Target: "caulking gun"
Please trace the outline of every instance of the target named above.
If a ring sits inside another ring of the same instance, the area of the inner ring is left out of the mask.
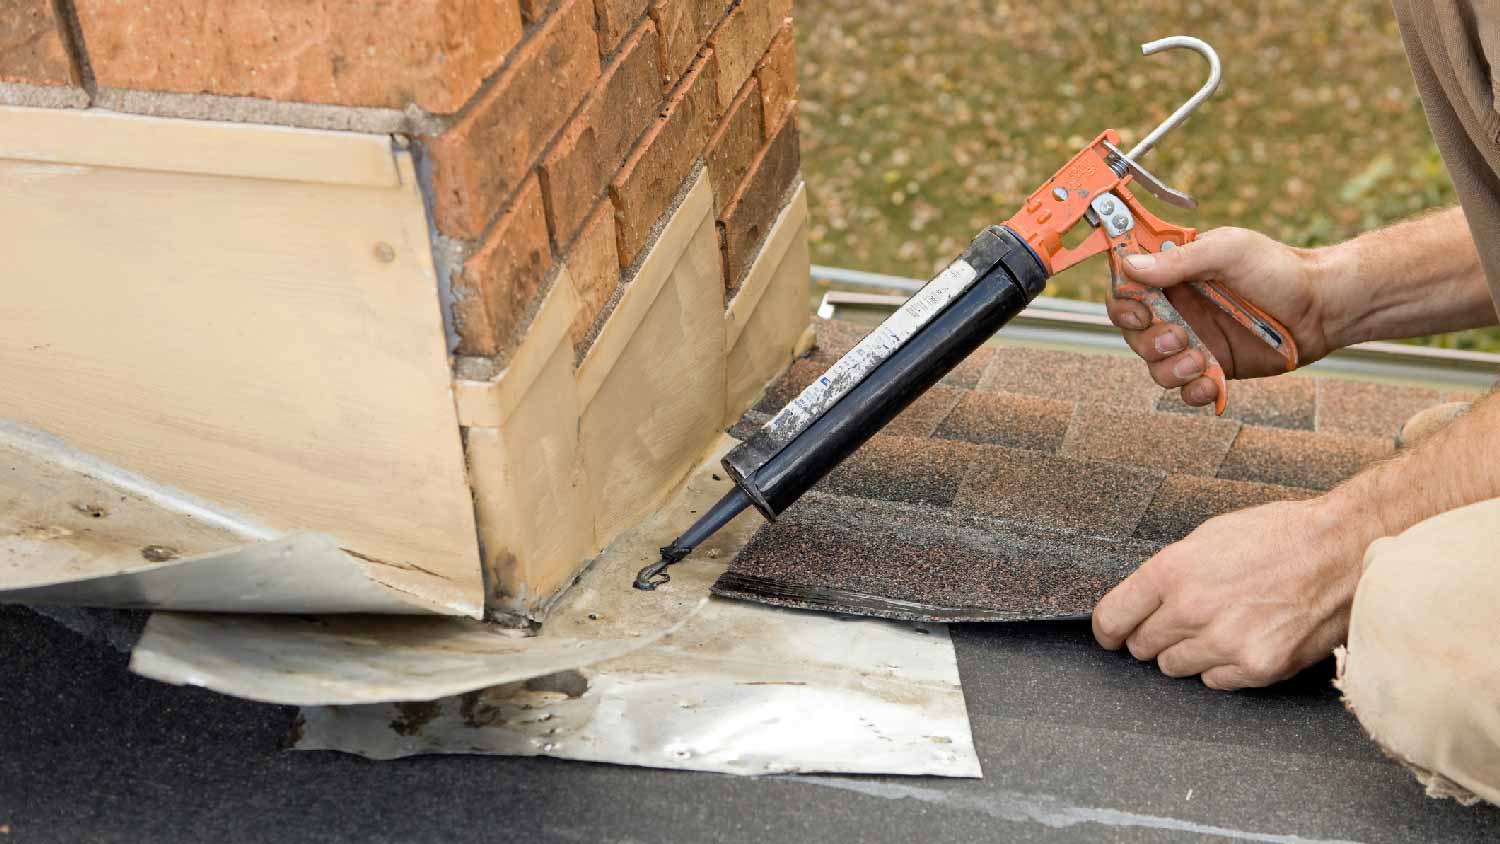
[[[1144,44],[1143,55],[1180,47],[1198,52],[1210,63],[1210,79],[1189,99],[1128,152],[1120,150],[1118,133],[1108,129],[1076,155],[1026,200],[1021,210],[1003,224],[984,229],[964,252],[748,439],[726,454],[723,464],[736,486],[681,536],[662,550],[662,560],[640,571],[634,586],[649,590],[670,579],[665,571],[751,505],[772,520],[1028,305],[1043,290],[1048,278],[1100,253],[1107,254],[1113,296],[1147,304],[1154,324],[1165,320],[1180,326],[1205,363],[1205,374],[1218,384],[1216,412],[1223,413],[1227,394],[1223,368],[1160,290],[1129,280],[1121,269],[1127,255],[1166,251],[1194,240],[1197,230],[1164,223],[1141,205],[1128,187],[1134,183],[1164,202],[1187,210],[1197,207],[1194,200],[1166,185],[1141,166],[1138,160],[1217,89],[1222,75],[1218,55],[1207,43],[1193,37],[1175,36]],[[1262,310],[1216,282],[1192,282],[1192,287],[1282,356],[1289,371],[1297,366],[1299,356],[1290,332]],[[1064,247],[1063,237],[1081,221],[1094,229],[1076,248]]]

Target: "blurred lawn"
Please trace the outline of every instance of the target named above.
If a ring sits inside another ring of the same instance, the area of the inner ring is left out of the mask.
[[[1224,81],[1218,94],[1144,159],[1153,172],[1201,201],[1196,213],[1155,205],[1163,218],[1201,229],[1234,224],[1258,229],[1291,244],[1313,246],[1338,242],[1370,228],[1457,201],[1427,128],[1387,0],[1346,0],[1336,3],[1065,0],[1051,3],[997,2],[993,0],[798,0],[804,166],[813,207],[813,257],[819,263],[926,278],[954,257],[980,228],[1010,216],[1024,197],[1103,128],[1119,129],[1127,147],[1190,96],[1205,77],[1203,60],[1187,50],[1141,57],[1138,44],[1169,34],[1192,34],[1211,42],[1224,60]],[[1108,291],[1103,262],[1092,262],[1054,280],[1049,294],[1099,301]],[[1500,329],[1426,339],[1430,344],[1500,351]]]

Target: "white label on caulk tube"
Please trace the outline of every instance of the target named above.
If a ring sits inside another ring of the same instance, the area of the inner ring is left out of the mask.
[[[916,334],[939,312],[967,291],[977,279],[977,271],[966,261],[959,258],[909,299],[905,303],[794,399],[764,427],[768,431],[775,431],[778,437],[788,440],[806,428]]]

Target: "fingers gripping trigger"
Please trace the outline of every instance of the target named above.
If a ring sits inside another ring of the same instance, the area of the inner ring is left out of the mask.
[[[1194,330],[1170,302],[1162,289],[1148,286],[1131,280],[1123,274],[1115,254],[1110,255],[1113,295],[1118,298],[1142,302],[1149,308],[1153,325],[1163,321],[1180,327],[1186,336],[1188,349],[1195,350],[1204,362],[1202,377],[1210,378],[1216,386],[1215,411],[1219,416],[1223,414],[1227,399],[1226,377],[1222,366]]]

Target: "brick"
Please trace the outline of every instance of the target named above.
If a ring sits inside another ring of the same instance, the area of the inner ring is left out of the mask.
[[[487,0],[398,0],[380,3],[339,0],[311,3],[282,0],[255,3],[206,0],[78,0],[77,10],[97,82],[107,87],[256,97],[281,101],[396,108],[412,103],[435,113],[450,113],[459,109],[500,66],[523,32],[518,3]]]
[[[502,215],[481,248],[465,262],[456,286],[455,326],[459,335],[458,354],[490,357],[503,354],[510,349],[552,265],[552,258],[539,185],[533,176],[523,187],[513,206]]]
[[[662,62],[667,84],[675,83],[690,67],[702,48],[708,36],[723,18],[730,0],[653,0],[650,13],[661,36]]]
[[[545,16],[550,0],[520,0],[520,11],[525,22],[529,24],[535,23],[540,20]]]
[[[594,324],[612,297],[619,284],[620,276],[613,210],[609,202],[605,200],[600,202],[588,219],[578,238],[564,259],[579,299],[580,307],[573,326],[572,339],[575,349],[582,350]]]
[[[712,63],[706,54],[684,77],[667,101],[662,113],[610,184],[609,191],[615,210],[621,267],[631,267],[653,238],[657,223],[669,209],[705,147],[711,130],[717,86]]]
[[[799,138],[796,121],[796,110],[792,107],[783,117],[782,123],[754,162],[738,193],[719,218],[719,228],[724,260],[726,289],[731,292],[736,289],[750,268],[761,244],[781,208],[788,189],[796,181],[800,165]]]
[[[755,0],[737,4],[718,26],[709,39],[717,65],[720,108],[725,110],[747,80],[781,28],[790,10],[790,0]]]
[[[646,13],[650,0],[595,0],[596,14],[596,24],[601,56],[610,56],[625,36]]]
[[[784,23],[767,52],[756,66],[755,78],[759,81],[767,132],[769,132],[784,113],[789,104],[797,98],[795,40],[792,22],[788,19]]]
[[[548,219],[556,244],[569,244],[635,142],[650,126],[661,98],[659,38],[649,19],[627,38],[615,58],[539,168],[548,211]]]
[[[765,142],[762,109],[763,105],[758,82],[752,78],[732,103],[715,134],[710,140],[705,156],[713,188],[716,212],[722,212],[736,194]]]
[[[601,70],[595,48],[593,0],[565,0],[519,49],[497,80],[460,122],[429,143],[435,186],[435,217],[443,233],[469,239],[475,239],[540,157],[547,144],[590,91]]]
[[[61,30],[51,3],[46,0],[13,0],[0,5],[0,81],[53,86],[76,86],[76,77],[61,36]]]

